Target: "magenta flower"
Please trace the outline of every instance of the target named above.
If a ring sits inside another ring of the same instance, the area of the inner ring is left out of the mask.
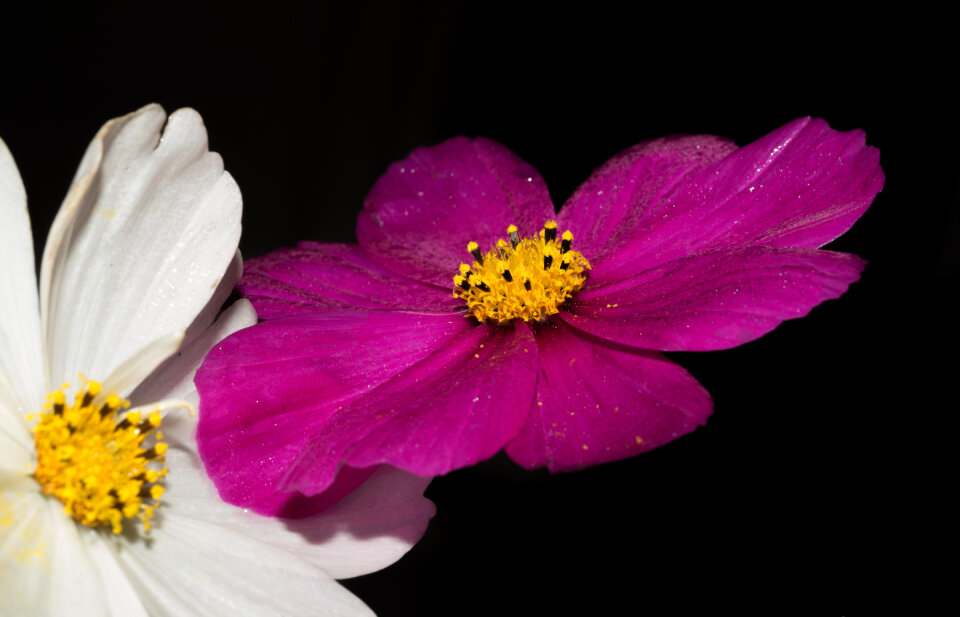
[[[348,488],[362,469],[386,463],[428,477],[481,461],[503,448],[519,465],[563,471],[631,456],[669,442],[703,424],[713,408],[709,395],[691,375],[658,352],[726,349],[756,339],[783,321],[804,316],[822,301],[840,296],[859,276],[865,262],[853,255],[817,249],[845,232],[864,212],[884,183],[877,150],[865,146],[863,132],[837,133],[820,119],[798,119],[744,148],[714,136],[670,137],[638,144],[599,167],[556,214],[541,176],[507,149],[489,140],[458,138],[415,152],[389,169],[368,195],[356,227],[359,245],[306,243],[249,262],[239,288],[266,321],[231,336],[211,352],[196,379],[204,411],[198,432],[201,453],[224,499],[265,513],[290,512],[289,492],[317,495],[335,483]]]

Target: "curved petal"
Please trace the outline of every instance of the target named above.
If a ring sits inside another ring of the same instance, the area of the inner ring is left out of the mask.
[[[25,415],[41,410],[47,391],[43,361],[32,236],[23,185],[15,164],[4,142],[0,140],[0,247],[0,358],[0,417],[12,432],[10,436],[20,442],[26,436]]]
[[[551,471],[566,471],[633,456],[669,442],[705,424],[712,410],[712,401],[705,389],[685,370],[660,354],[612,345],[577,332],[560,321],[538,330],[539,365],[536,400],[523,430],[507,447],[507,454],[526,469],[546,465]]]
[[[617,284],[583,290],[560,312],[564,320],[578,328],[602,338],[641,348],[668,351],[703,351],[730,348],[755,339],[772,330],[784,320],[802,317],[823,301],[839,297],[859,276],[866,262],[853,255],[821,250],[761,247],[720,250],[673,261]]]
[[[556,216],[545,183],[535,170],[502,145],[482,138],[472,139],[457,137],[433,147],[415,149],[406,160],[392,164],[368,194],[357,223],[357,235],[360,245],[381,265],[404,276],[452,290],[452,279],[459,265],[471,258],[466,248],[469,242],[476,241],[485,252],[500,238],[505,238],[508,226],[515,223],[522,235],[532,235],[540,230],[545,222]]]
[[[310,494],[321,492],[332,482],[341,464],[359,468],[385,463],[424,476],[441,475],[457,468],[474,464],[493,455],[518,433],[527,417],[535,386],[537,348],[527,327],[492,327],[484,325],[465,332],[447,345],[354,402],[339,409],[315,429],[305,448],[291,465],[282,485],[288,489]]]
[[[643,232],[622,246],[618,255],[592,272],[594,283],[621,280],[668,261],[719,248],[755,245],[817,248],[843,234],[863,213],[883,186],[884,176],[879,164],[879,151],[866,145],[863,131],[837,132],[821,119],[803,118],[792,122],[688,177],[650,210],[659,216],[642,222]]]
[[[276,484],[311,436],[334,412],[474,328],[460,313],[439,314],[349,311],[300,316],[264,322],[228,337],[210,352],[195,379],[200,398],[200,420],[197,431],[198,448],[207,470],[224,500],[271,516],[282,512],[292,495],[288,489],[279,490]]]
[[[672,208],[662,200],[686,181],[694,172],[725,157],[738,148],[733,142],[713,135],[667,137],[641,143],[615,156],[598,169],[577,189],[560,210],[557,220],[561,230],[570,229],[574,234],[576,246],[595,267],[602,262],[620,245],[648,232]]]
[[[241,200],[235,181],[224,171],[220,156],[207,150],[206,132],[199,115],[191,109],[178,110],[167,119],[161,107],[153,105],[107,124],[94,139],[50,232],[41,271],[41,307],[52,381],[72,378],[78,371],[97,379],[112,372],[120,362],[159,337],[185,330],[209,300],[234,255],[239,240]]]
[[[373,615],[367,607],[324,572],[291,554],[252,537],[223,526],[170,513],[163,516],[151,530],[149,542],[129,542],[116,552],[117,558],[150,614],[155,617],[258,617],[265,615],[309,616],[319,614],[342,615]]]
[[[430,480],[384,466],[343,499],[318,514],[294,520],[260,516],[221,501],[211,481],[202,469],[195,453],[179,446],[168,450],[167,465],[170,470],[162,510],[165,517],[176,516],[208,522],[256,539],[273,548],[285,551],[318,567],[333,578],[345,578],[369,573],[390,565],[408,551],[422,536],[436,509],[422,494]]]
[[[253,303],[261,320],[333,310],[362,309],[425,311],[451,311],[463,303],[451,293],[452,283],[440,288],[407,279],[379,265],[358,245],[303,242],[295,248],[279,249],[264,257],[246,261],[244,275],[237,290]]]

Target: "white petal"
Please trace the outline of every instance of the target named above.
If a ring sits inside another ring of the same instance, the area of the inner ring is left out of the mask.
[[[129,397],[134,405],[146,405],[167,398],[185,399],[196,408],[198,399],[193,380],[194,374],[212,346],[233,332],[255,324],[258,319],[251,303],[244,299],[240,299],[223,312],[213,325],[185,344],[177,354],[171,357],[152,374]],[[173,412],[165,416],[162,427],[168,443],[181,445],[196,454],[195,432],[196,420],[190,419],[186,413]]]
[[[65,515],[61,503],[35,492],[0,489],[0,573],[0,600],[5,615],[27,615],[39,617],[59,617],[66,615],[81,617],[99,617],[106,614],[106,591],[98,571],[87,555],[88,545],[103,541],[96,533],[81,533],[74,521]]]
[[[39,411],[43,404],[46,391],[40,333],[40,325],[32,238],[24,189],[17,168],[4,142],[0,139],[0,266],[0,355],[0,424],[11,440],[29,443],[25,420],[27,414]]]
[[[130,357],[119,363],[111,373],[102,379],[103,391],[102,397],[112,392],[122,397],[127,395],[162,363],[174,354],[180,346],[184,337],[183,331],[164,335],[148,344]]]
[[[186,108],[171,115],[161,136],[166,114],[155,104],[107,124],[93,141],[50,233],[41,270],[41,307],[52,380],[56,382],[82,372],[92,379],[101,379],[125,360],[157,338],[185,330],[208,302],[234,256],[239,238],[241,202],[239,191],[217,154],[208,152],[206,132],[198,113]]]
[[[341,502],[316,517],[294,521],[258,516],[222,502],[200,464],[194,439],[196,420],[183,414],[165,417],[163,428],[172,447],[165,454],[168,471],[165,496],[156,516],[154,551],[134,550],[136,562],[120,556],[133,570],[128,570],[130,578],[142,579],[141,593],[156,614],[231,614],[217,599],[223,594],[235,600],[253,615],[269,606],[269,614],[313,615],[368,614],[366,607],[331,580],[330,576],[352,576],[377,570],[395,561],[421,537],[434,510],[433,504],[421,496],[428,480],[386,467]],[[215,324],[157,371],[130,398],[143,402],[168,395],[196,401],[192,377],[207,351],[229,333],[256,323],[256,314],[247,300],[240,300],[223,313]],[[203,575],[204,598],[213,605],[151,591],[173,563],[202,563],[203,558],[236,568],[222,573],[223,566],[211,567]],[[229,547],[230,556],[216,555]],[[178,558],[165,555],[182,551]],[[182,613],[190,606],[196,613]]]
[[[7,471],[14,471],[20,473],[26,472],[34,457],[34,443],[28,434],[20,434],[26,431],[19,424],[12,427],[4,426],[5,416],[0,415],[0,473]]]
[[[110,533],[103,531],[91,533],[98,535],[93,541],[88,542],[87,551],[93,565],[97,569],[105,590],[105,599],[110,617],[148,617],[147,613],[138,597],[136,592],[117,561],[115,555],[115,550],[124,550],[124,544],[128,540],[123,536],[114,536],[101,541],[101,534]],[[134,542],[142,541],[137,538]]]
[[[166,451],[168,473],[163,511],[227,527],[293,554],[319,567],[334,578],[345,578],[374,572],[396,562],[421,538],[436,508],[422,494],[430,480],[384,465],[365,482],[337,504],[313,517],[292,520],[263,517],[222,502],[195,455],[180,446]]]
[[[264,615],[303,616],[322,615],[373,615],[365,605],[321,571],[289,554],[249,537],[219,526],[165,512],[158,513],[150,541],[130,543],[117,556],[151,615],[158,617],[260,617]]]
[[[213,325],[194,335],[193,340],[185,341],[180,350],[143,381],[130,397],[134,405],[140,405],[165,398],[179,398],[187,400],[196,405],[198,401],[193,380],[194,375],[209,350],[218,342],[235,331],[254,325],[257,321],[255,310],[249,301],[240,299],[223,312]]]
[[[431,480],[408,472],[384,465],[359,487],[334,506],[315,517],[285,521],[284,530],[272,529],[261,537],[276,544],[285,546],[338,579],[358,576],[382,569],[397,561],[423,536],[429,521],[435,513],[435,505],[422,495]],[[316,550],[316,542],[324,538],[322,551]]]
[[[237,281],[241,278],[243,269],[241,252],[237,250],[218,284],[216,289],[204,308],[200,312],[187,330],[184,342],[184,346],[192,344],[193,340],[204,333],[213,323],[223,307],[224,303],[232,293]]]

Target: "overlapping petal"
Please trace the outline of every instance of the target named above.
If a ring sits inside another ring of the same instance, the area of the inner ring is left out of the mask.
[[[381,467],[357,488],[320,513],[296,519],[267,519],[221,501],[212,483],[201,468],[197,454],[184,443],[169,451],[168,462],[179,470],[174,482],[168,482],[163,517],[184,517],[217,525],[257,539],[275,549],[281,549],[320,568],[327,574],[336,578],[351,577],[380,569],[396,561],[422,536],[436,508],[422,494],[430,480],[387,466]],[[257,584],[270,586],[266,580]]]
[[[561,315],[568,323],[602,338],[643,348],[667,351],[703,351],[729,348],[751,341],[768,332],[785,320],[803,317],[815,306],[826,300],[839,297],[859,276],[866,262],[853,255],[820,250],[766,247],[762,246],[719,250],[673,261],[616,284],[583,290]]]
[[[292,489],[276,485],[311,438],[338,410],[470,331],[473,327],[460,313],[362,312],[352,311],[315,314],[265,322],[226,338],[211,351],[196,377],[203,412],[198,429],[200,453],[224,500],[267,514],[283,513]]]
[[[359,468],[385,463],[425,476],[443,475],[451,470],[476,463],[495,454],[520,430],[526,420],[535,385],[537,347],[529,330],[524,327],[472,328],[368,394],[333,414],[315,431],[283,480],[283,487],[311,494],[325,490],[332,482],[340,463]]]
[[[516,438],[508,444],[506,451],[517,463],[527,468],[546,466],[552,471],[566,471],[636,455],[669,442],[704,424],[712,409],[712,402],[706,390],[685,370],[660,354],[612,344],[579,333],[562,322],[539,328],[537,335],[539,365],[536,396],[528,420]]]
[[[500,144],[482,138],[472,139],[457,137],[433,147],[417,149],[402,161],[392,164],[370,191],[358,220],[357,235],[360,246],[384,267],[412,279],[448,288],[458,265],[469,257],[466,249],[468,242],[475,241],[485,250],[503,237],[509,224],[515,224],[523,235],[530,236],[556,215],[545,184],[535,169]]]
[[[41,303],[51,375],[109,375],[119,363],[158,338],[185,330],[206,304],[235,253],[240,231],[241,196],[235,182],[224,170],[220,156],[207,150],[206,132],[200,117],[193,109],[178,110],[168,120],[161,107],[153,105],[106,124],[91,145],[73,186],[55,220],[45,251],[41,280]]]
[[[641,143],[615,156],[591,174],[590,178],[579,187],[563,206],[557,216],[561,230],[572,229],[577,246],[595,268],[613,255],[623,246],[645,236],[676,208],[666,197],[673,194],[695,172],[730,155],[738,147],[729,140],[709,135],[667,137]]]
[[[260,317],[268,319],[333,310],[356,309],[428,311],[449,311],[455,309],[460,302],[451,296],[449,285],[438,287],[414,281],[381,266],[357,245],[303,242],[295,248],[278,250],[266,256],[246,262],[244,275],[238,289],[247,298],[252,301]]]
[[[360,600],[319,569],[257,539],[216,524],[186,517],[168,516],[155,528],[153,543],[131,543],[117,557],[151,615],[162,617],[189,615],[200,617],[219,617],[223,615],[254,617],[270,614],[289,615],[329,614],[334,615],[373,615]],[[171,588],[178,592],[168,593]]]
[[[369,610],[331,577],[363,574],[394,562],[422,535],[434,508],[421,494],[429,480],[393,468],[371,469],[349,477],[338,497],[356,489],[321,515],[290,522],[261,517],[222,502],[201,466],[195,440],[197,396],[192,383],[195,370],[209,347],[231,332],[257,322],[251,304],[243,299],[213,321],[239,275],[239,192],[216,154],[207,152],[205,131],[198,115],[190,109],[174,113],[166,123],[162,108],[151,106],[106,124],[91,144],[50,233],[41,268],[39,303],[22,184],[5,146],[0,141],[0,214],[8,224],[0,227],[0,281],[7,292],[0,297],[0,531],[0,612],[38,616],[71,614],[134,617],[177,615],[370,614]],[[133,404],[164,408],[163,431],[167,449],[166,492],[146,534],[128,527],[119,535],[81,525],[65,514],[63,504],[45,494],[31,474],[35,456],[23,416],[40,410],[44,393],[81,371],[103,383],[104,391],[130,395]],[[424,342],[410,341],[411,350]]]
[[[832,130],[823,120],[803,118],[790,123],[687,177],[648,208],[650,214],[632,228],[637,231],[630,240],[622,243],[616,256],[598,265],[591,274],[591,285],[624,279],[669,261],[718,248],[757,245],[817,248],[841,235],[863,214],[883,185],[884,176],[879,164],[879,150],[866,146],[863,131],[840,132]]]

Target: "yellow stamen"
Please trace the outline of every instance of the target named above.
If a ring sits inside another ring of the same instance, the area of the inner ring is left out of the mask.
[[[507,230],[510,241],[499,240],[489,252],[482,254],[476,242],[469,242],[467,250],[476,258],[472,265],[461,264],[454,278],[454,296],[464,300],[470,313],[480,321],[488,320],[502,322],[517,318],[538,321],[558,312],[558,307],[583,286],[590,264],[579,252],[571,250],[573,235],[568,229],[557,240],[557,225],[555,221],[548,221],[538,235],[532,238],[520,238],[516,226],[510,225]]]
[[[45,494],[57,497],[64,505],[64,512],[89,527],[109,525],[115,534],[122,532],[122,520],[138,517],[142,520],[146,530],[164,488],[156,483],[168,473],[166,467],[148,469],[147,465],[161,462],[168,445],[159,441],[147,450],[142,447],[144,441],[161,422],[160,413],[150,411],[145,422],[140,412],[128,412],[120,423],[114,419],[114,412],[130,407],[128,402],[112,394],[99,401],[101,386],[98,382],[84,380],[84,385],[77,393],[72,407],[65,407],[67,384],[51,394],[33,430],[38,463],[33,474]]]

